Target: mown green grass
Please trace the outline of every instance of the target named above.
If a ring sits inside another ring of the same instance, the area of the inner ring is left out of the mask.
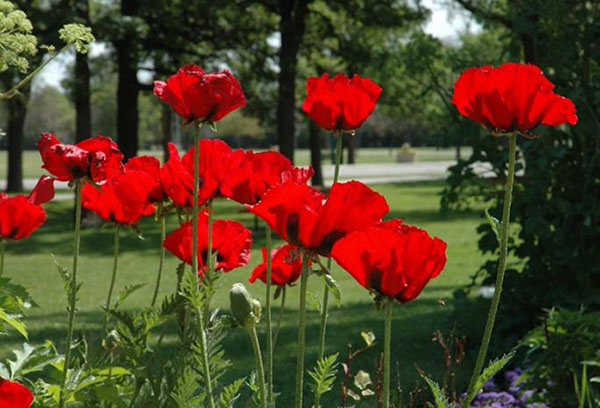
[[[404,388],[410,390],[417,379],[415,365],[439,378],[442,365],[442,351],[431,341],[433,332],[438,329],[448,333],[455,324],[452,308],[439,301],[451,298],[453,290],[466,284],[484,259],[477,249],[476,227],[481,221],[480,211],[443,215],[439,213],[439,194],[443,187],[441,182],[424,183],[379,185],[374,188],[385,195],[391,208],[390,217],[401,217],[408,223],[415,224],[444,239],[448,244],[448,263],[443,273],[428,286],[420,297],[413,302],[395,307],[393,315],[393,330],[392,357]],[[66,303],[61,281],[52,262],[51,253],[64,265],[70,267],[72,251],[72,204],[67,201],[47,204],[48,221],[28,240],[8,245],[6,258],[5,275],[28,287],[40,307],[31,310],[26,320],[31,342],[38,343],[49,338],[62,345],[66,329]],[[347,343],[361,345],[360,331],[374,331],[379,344],[359,358],[352,367],[354,372],[361,368],[374,374],[375,359],[382,349],[383,329],[383,315],[375,310],[370,295],[341,269],[335,266],[333,273],[342,291],[343,304],[340,308],[332,306],[328,331],[327,353],[345,355]],[[113,232],[111,228],[85,229],[82,235],[79,279],[83,284],[80,294],[77,330],[100,330],[102,322],[101,306],[105,301],[111,272]],[[139,225],[145,239],[141,240],[131,231],[123,231],[116,292],[128,284],[143,283],[147,285],[127,299],[124,308],[136,308],[150,304],[157,269],[159,238],[158,225],[151,219],[146,219]],[[275,388],[281,392],[281,407],[291,406],[293,399],[298,295],[298,287],[289,289],[285,316],[275,356]],[[234,362],[232,376],[248,375],[253,364],[250,343],[243,329],[230,333],[225,342],[226,356]],[[264,244],[264,233],[255,233],[251,265],[223,275],[212,305],[228,312],[228,290],[234,282],[246,282],[252,266],[260,262],[259,248]],[[313,367],[317,347],[319,317],[316,311],[309,310],[307,326],[307,368]],[[253,218],[235,203],[222,201],[215,207],[219,218],[233,218],[253,227]],[[176,259],[168,254],[161,286],[161,296],[174,291]],[[7,357],[9,349],[23,340],[14,335],[1,339],[0,356]],[[321,297],[322,285],[314,276],[309,283],[309,291]],[[259,282],[248,287],[264,303],[264,285]],[[169,221],[169,230],[176,227],[174,216]],[[340,391],[337,387],[330,397],[336,400]]]

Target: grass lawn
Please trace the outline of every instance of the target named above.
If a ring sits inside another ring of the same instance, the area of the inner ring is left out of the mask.
[[[431,340],[433,331],[439,329],[447,333],[454,325],[451,306],[443,306],[439,299],[450,299],[454,289],[467,283],[484,259],[477,249],[476,226],[481,222],[480,211],[442,216],[438,211],[439,193],[444,186],[441,182],[378,185],[374,188],[385,195],[391,208],[390,216],[403,218],[407,223],[417,224],[448,242],[448,263],[440,277],[434,280],[416,301],[393,309],[393,357],[404,388],[410,390],[417,379],[415,364],[438,379],[442,364],[442,351]],[[66,329],[66,303],[60,279],[49,255],[54,253],[60,263],[70,267],[72,250],[71,202],[59,202],[47,204],[48,222],[28,240],[8,245],[6,258],[5,275],[28,287],[40,307],[32,310],[26,320],[31,342],[38,343],[48,338],[62,345]],[[82,235],[79,279],[83,282],[77,318],[77,330],[99,330],[102,323],[101,307],[107,293],[112,263],[113,230],[109,228],[85,230]],[[374,331],[380,344],[383,338],[383,314],[375,311],[370,296],[347,274],[337,267],[332,271],[342,291],[343,305],[331,309],[328,333],[327,353],[339,352],[344,356],[348,342],[361,346],[360,331]],[[129,298],[123,307],[136,308],[150,303],[158,262],[158,227],[151,218],[140,224],[145,240],[139,240],[133,232],[122,232],[117,291],[126,284],[143,283],[148,284]],[[275,358],[275,389],[281,392],[280,407],[292,406],[294,382],[298,287],[288,290],[288,300]],[[225,341],[226,356],[234,362],[233,375],[246,376],[254,364],[249,341],[244,330],[237,329]],[[213,305],[226,311],[228,307],[228,291],[233,282],[246,282],[251,270],[250,266],[223,275]],[[317,348],[319,317],[315,310],[308,312],[307,331],[308,356],[306,366],[312,368]],[[235,203],[221,201],[217,206],[217,217],[238,219],[251,228],[254,220]],[[354,372],[362,368],[374,374],[374,362],[383,345],[379,344],[355,361],[352,368]],[[174,290],[176,258],[168,254],[161,289],[163,295]],[[4,358],[10,349],[23,340],[12,335],[2,338],[0,354]],[[251,265],[260,263],[259,249],[264,243],[264,233],[255,236]],[[319,296],[323,293],[320,281],[313,277],[309,284],[309,291]],[[254,295],[264,300],[264,285],[259,282],[249,286]],[[174,216],[169,222],[169,231],[175,227]],[[337,387],[329,398],[336,398],[340,391]]]
[[[399,149],[397,148],[391,150],[387,148],[365,148],[357,150],[356,159],[356,163],[390,163],[395,161],[396,153]],[[455,152],[453,148],[416,147],[417,161],[439,161],[454,160],[455,156]],[[42,163],[38,152],[33,150],[28,150],[23,153],[23,169],[25,178],[37,178],[45,173],[41,167]],[[311,162],[308,149],[296,149],[296,165],[307,165]],[[8,158],[7,160],[7,151],[0,151],[0,179],[6,179]],[[153,151],[141,151],[139,155],[146,154],[154,155],[162,160],[162,151],[155,150]],[[330,151],[324,150],[322,152],[323,164],[329,164]],[[472,150],[468,147],[463,147],[461,151],[461,156],[466,159]]]

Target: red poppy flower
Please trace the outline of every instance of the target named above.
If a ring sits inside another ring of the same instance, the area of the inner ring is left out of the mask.
[[[72,181],[78,178],[87,177],[98,182],[115,176],[123,171],[122,159],[123,155],[119,150],[117,144],[107,137],[103,136],[97,136],[83,141],[74,145],[60,143],[52,133],[43,133],[37,145],[43,162],[43,167],[60,181]]]
[[[154,81],[154,94],[167,103],[174,109],[176,113],[184,119],[184,123],[189,123],[195,121],[218,121],[235,109],[245,106],[246,102],[245,97],[239,83],[228,70],[218,73],[205,73],[200,67],[191,64],[183,66],[165,82],[161,81]]]
[[[226,176],[221,188],[222,195],[242,204],[254,204],[258,202],[266,191],[273,186],[288,180],[293,180],[299,183],[305,183],[309,180],[313,173],[311,167],[307,170],[293,167],[289,159],[278,152],[271,151],[256,153],[252,151],[246,151],[240,161],[238,166],[230,171]]]
[[[144,172],[132,170],[121,174],[109,180],[101,186],[96,186],[89,184],[85,184],[82,190],[82,201],[83,207],[94,212],[105,221],[118,223],[124,225],[134,225],[144,216],[148,216],[153,214],[154,208],[150,201],[150,194],[153,188],[153,178]]]
[[[389,209],[384,197],[372,190],[367,186],[357,181],[352,181],[345,183],[336,183],[332,186],[328,198],[310,186],[289,181],[269,190],[256,205],[248,207],[250,211],[265,220],[276,233],[287,242],[316,252],[321,255],[328,256],[335,242],[350,232],[374,225],[387,213]]]
[[[29,194],[28,199],[31,203],[40,205],[45,203],[49,201],[53,198],[55,193],[54,188],[54,178],[47,176],[41,176],[35,186]]]
[[[351,79],[340,73],[329,79],[329,74],[324,74],[320,77],[310,77],[307,82],[307,95],[302,107],[305,113],[315,122],[323,128],[330,131],[337,130],[351,131],[359,127],[370,116],[374,109],[382,89],[372,80],[355,75]]]
[[[452,102],[461,114],[486,127],[495,133],[505,133],[517,131],[526,136],[531,136],[530,132],[540,124],[555,126],[566,122],[573,125],[577,122],[576,108],[571,100],[554,93],[554,86],[537,66],[528,64],[506,63],[496,68],[489,66],[469,68],[463,72],[454,86],[454,93]]]
[[[212,239],[212,249],[216,256],[215,270],[221,270],[228,272],[249,262],[252,242],[251,232],[240,223],[235,221],[219,219],[213,222]],[[191,265],[192,261],[192,223],[191,220],[169,234],[162,245],[178,258]],[[208,216],[206,211],[201,211],[199,215],[198,224],[198,251],[199,255],[198,264],[199,269],[198,273],[202,275],[206,267],[208,244]]]
[[[406,225],[398,220],[393,220],[359,231],[353,232],[337,242],[333,248],[332,255],[336,262],[346,270],[364,287],[375,292],[380,295],[395,299],[400,302],[407,302],[417,297],[429,281],[439,275],[446,263],[446,243],[438,238],[429,236],[425,231],[413,226]]]
[[[52,199],[54,195],[53,179],[47,176],[42,176],[34,188],[28,196],[20,195],[10,197],[6,194],[0,193],[0,239],[20,240],[28,237],[46,221],[46,213],[40,205]]]
[[[201,206],[209,200],[219,196],[221,184],[231,168],[237,167],[239,160],[243,154],[241,150],[232,151],[226,143],[217,139],[201,139],[200,143],[199,188],[199,202]],[[163,189],[168,197],[179,207],[193,207],[193,192],[194,148],[189,149],[181,159],[175,145],[169,143],[169,159],[160,170],[160,177]]]
[[[302,260],[297,247],[289,244],[276,248],[271,251],[271,268],[272,284],[281,286],[293,284],[301,275]],[[257,278],[266,283],[267,279],[266,270],[267,252],[265,247],[262,247],[262,254],[263,262],[255,267],[249,279],[249,283],[254,283]]]
[[[161,202],[166,198],[160,181],[160,162],[157,158],[150,156],[137,156],[129,159],[125,165],[125,171],[141,171],[145,173],[153,179],[151,192],[149,197],[152,202]]]
[[[34,397],[30,390],[24,386],[18,383],[3,379],[0,379],[0,407],[5,408],[29,408],[34,398]]]

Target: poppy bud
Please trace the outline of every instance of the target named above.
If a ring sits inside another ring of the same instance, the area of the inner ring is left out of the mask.
[[[260,302],[252,297],[243,284],[237,283],[232,286],[230,293],[230,307],[233,315],[239,324],[249,329],[259,322],[261,313],[261,307]]]

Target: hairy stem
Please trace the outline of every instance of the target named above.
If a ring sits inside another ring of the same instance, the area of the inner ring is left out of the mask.
[[[66,341],[66,347],[64,364],[61,382],[61,387],[59,401],[59,408],[63,408],[65,403],[65,385],[67,380],[69,367],[71,360],[71,354],[74,326],[74,319],[76,310],[77,290],[77,277],[78,259],[80,244],[81,214],[82,213],[81,194],[82,183],[81,179],[76,179],[75,184],[76,199],[75,208],[74,245],[73,262],[71,281],[69,286],[70,290],[68,297],[68,310],[69,314]]]
[[[266,374],[267,388],[267,400],[270,404],[272,400],[273,386],[273,344],[272,327],[271,304],[272,265],[271,264],[271,230],[269,226],[265,224],[266,236],[266,251],[267,255],[266,262],[266,323],[267,327],[266,334],[266,350],[267,354],[266,361]]]
[[[195,136],[194,141],[194,176],[193,197],[192,230],[192,274],[198,274],[198,220],[199,204],[198,200],[199,180],[199,146],[200,136],[199,134],[200,124],[198,124],[198,132]],[[199,333],[201,352],[202,367],[204,376],[208,404],[210,408],[215,408],[215,405],[212,388],[212,382],[210,370],[203,311],[200,306],[196,312],[196,317]],[[208,247],[208,265],[210,271],[211,247],[211,212],[209,207]],[[196,278],[197,289],[199,290],[200,283]]]
[[[319,338],[318,359],[323,359],[325,348],[326,330],[328,315],[329,288],[326,284],[324,288],[320,327]],[[337,183],[339,178],[339,173],[342,151],[342,132],[335,131],[334,136],[336,140],[335,166],[333,183]],[[332,259],[328,257],[327,264],[327,270],[330,271],[332,263]]]
[[[165,249],[163,245],[166,235],[166,218],[164,214],[159,214],[159,220],[161,227],[160,251],[159,266],[156,283],[151,305],[154,306],[156,302],[159,291],[161,280],[164,262],[165,254]],[[159,212],[161,209],[159,206]]]
[[[106,332],[108,320],[108,311],[110,307],[112,295],[114,288],[117,272],[118,265],[120,229],[118,223],[115,228],[114,247],[113,267],[110,285],[105,306],[104,320],[103,323],[103,332]]]
[[[261,351],[259,342],[255,327],[253,324],[248,330],[251,340],[256,361],[258,381],[260,402],[261,407],[266,408],[268,407],[267,398],[265,390],[265,377],[263,364]]]
[[[500,241],[499,258],[494,294],[490,306],[483,337],[482,342],[468,389],[467,394],[462,406],[465,408],[469,406],[479,390],[475,389],[478,378],[482,371],[491,338],[500,301],[503,283],[506,267],[506,263],[508,252],[508,241],[510,217],[510,211],[514,181],[517,143],[517,135],[514,133],[508,136],[509,144],[509,157],[508,170],[503,207]]]
[[[304,371],[305,343],[306,310],[306,301],[308,277],[309,276],[308,263],[309,259],[308,254],[304,253],[302,260],[302,269],[300,289],[300,298],[298,332],[297,355],[296,377],[295,400],[295,408],[302,408]]]
[[[392,322],[391,318],[392,314],[393,303],[393,299],[386,299],[385,310],[384,346],[384,355],[383,378],[383,408],[390,408],[390,363],[391,355],[390,357],[391,347],[391,326]]]
[[[275,349],[276,345],[284,313],[285,304],[286,298],[286,286],[283,286],[282,289],[282,295],[281,293],[282,298],[278,317],[277,323],[273,337],[273,352]]]

